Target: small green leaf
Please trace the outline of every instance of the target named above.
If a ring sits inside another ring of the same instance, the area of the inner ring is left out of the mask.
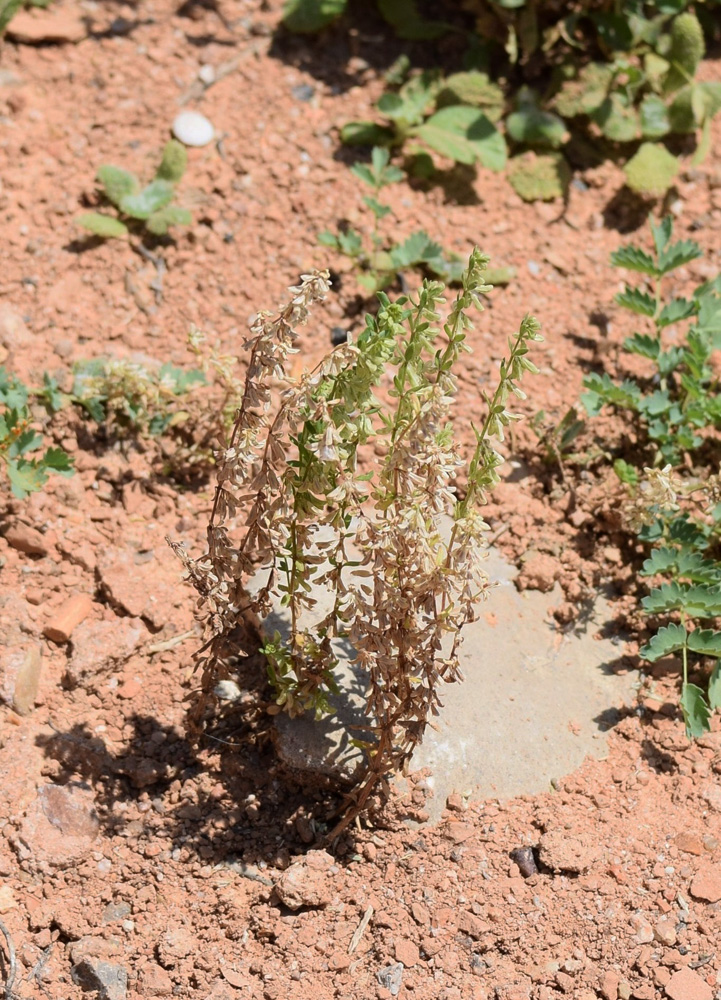
[[[528,88],[522,88],[517,97],[517,110],[506,118],[506,129],[511,138],[518,143],[557,149],[567,141],[569,134],[563,119],[554,114],[541,110],[538,106],[536,95]]]
[[[7,474],[10,481],[12,493],[21,500],[29,494],[41,490],[47,479],[47,475],[39,465],[34,462],[29,462],[23,459],[19,459],[7,462]]]
[[[60,474],[71,475],[74,473],[74,463],[73,458],[60,448],[48,448],[42,459],[42,465],[46,468]]]
[[[139,188],[139,182],[135,175],[121,168],[111,165],[104,165],[97,170],[97,177],[103,186],[104,191],[109,200],[118,208],[124,198],[137,192]]]
[[[663,657],[683,649],[686,645],[687,631],[683,625],[673,624],[660,628],[647,645],[643,646],[639,651],[639,655],[650,662],[654,662]]]
[[[484,166],[495,171],[503,170],[506,160],[506,145],[502,135],[485,115],[474,108],[459,105],[444,108],[437,112],[416,130],[416,135],[435,151],[457,162],[468,164],[479,162]]]
[[[662,276],[704,255],[703,252],[698,244],[692,240],[680,241],[665,249],[659,256],[658,264],[659,274]]]
[[[641,133],[644,139],[656,139],[661,138],[670,132],[671,128],[668,110],[664,101],[657,94],[649,94],[643,100],[640,107],[640,121]]]
[[[178,206],[169,205],[152,214],[146,222],[146,229],[153,234],[160,236],[166,234],[169,227],[181,225],[186,226],[192,224],[192,215],[189,210]]]
[[[636,153],[626,164],[624,170],[628,187],[639,194],[660,197],[670,188],[680,169],[679,160],[674,156],[662,145],[656,143],[644,142]]]
[[[635,333],[632,337],[628,338],[624,341],[624,348],[630,352],[647,358],[651,360],[657,361],[660,354],[660,347],[659,342],[656,338],[649,335]]]
[[[145,220],[169,204],[173,197],[174,192],[173,185],[166,180],[156,179],[139,192],[125,197],[121,200],[120,208],[122,212],[136,219]]]
[[[697,304],[693,301],[682,299],[672,299],[662,310],[656,321],[659,328],[663,328],[674,323],[690,318],[695,314],[698,308]]]
[[[76,217],[74,222],[95,235],[105,238],[112,238],[127,235],[128,229],[126,225],[116,218],[95,212],[89,212]]]
[[[697,629],[690,633],[688,637],[688,648],[704,656],[721,657],[721,633],[712,629]]]
[[[633,486],[637,485],[639,477],[637,470],[623,459],[617,459],[613,465],[614,471],[621,482]]]
[[[438,109],[451,105],[463,104],[480,108],[493,123],[497,122],[502,117],[505,103],[503,89],[497,84],[491,81],[487,73],[476,70],[456,73],[445,78],[442,88],[437,97],[436,104]]]
[[[318,32],[340,16],[346,8],[347,0],[286,0],[282,17],[283,23],[290,31],[300,33],[313,33]]]
[[[182,178],[186,170],[188,157],[186,147],[176,139],[171,139],[165,146],[161,163],[156,173],[156,179],[163,180],[176,185]]]
[[[551,153],[537,154],[531,151],[511,158],[508,170],[508,179],[517,194],[525,201],[547,201],[565,196],[571,179],[571,171],[563,155],[559,153]]]
[[[655,313],[656,305],[655,299],[648,293],[626,285],[624,292],[617,294],[614,301],[619,305],[632,311],[637,314],[649,317],[653,317]]]
[[[339,249],[338,241],[338,237],[334,234],[326,230],[317,234],[317,240],[321,245],[335,249]]]
[[[671,237],[673,230],[673,218],[668,214],[660,223],[656,224],[652,218],[648,218],[657,254],[661,254],[665,249]]]
[[[686,728],[686,733],[689,738],[698,738],[710,730],[710,722],[711,712],[703,691],[694,684],[687,683],[682,686],[682,692],[680,703]]]
[[[642,273],[650,277],[656,277],[660,276],[653,258],[647,253],[641,249],[631,245],[627,245],[612,253],[611,256],[611,263],[615,266]]]
[[[617,93],[613,93],[605,99],[601,105],[592,113],[591,118],[600,128],[604,136],[614,142],[631,142],[640,136],[641,127],[639,114],[633,106],[628,104],[627,100]]]

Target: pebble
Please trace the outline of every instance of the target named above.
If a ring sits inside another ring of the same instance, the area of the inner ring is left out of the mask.
[[[402,939],[396,943],[395,950],[395,954],[396,960],[406,968],[412,967],[419,962],[420,956],[418,947],[411,941],[407,939]]]
[[[541,837],[539,845],[539,858],[542,864],[555,871],[564,871],[578,874],[584,872],[590,868],[598,858],[598,852],[594,843],[589,839],[578,838],[566,833],[562,830],[550,830]]]
[[[89,853],[99,832],[99,822],[94,809],[94,798],[91,789],[79,782],[70,782],[66,785],[46,784],[39,790],[35,799],[28,809],[13,844],[21,861],[27,861],[34,867],[45,869],[49,866],[63,868],[76,864]]]
[[[43,44],[50,43],[61,44],[76,43],[87,37],[88,29],[84,18],[79,14],[52,8],[41,12],[36,10],[22,10],[14,16],[7,28],[7,35],[15,40],[28,44]]]
[[[673,925],[669,920],[661,919],[655,925],[653,931],[653,936],[658,942],[672,948],[675,945],[677,938],[676,932]]]
[[[233,702],[239,700],[242,694],[241,690],[236,682],[228,679],[225,679],[218,682],[214,689],[214,693],[217,698],[222,701]]]
[[[215,131],[211,122],[203,115],[198,112],[190,111],[185,111],[177,115],[172,124],[172,132],[175,137],[186,146],[201,147],[211,143],[215,136]]]
[[[154,963],[150,963],[144,967],[140,976],[140,983],[143,997],[164,996],[172,994],[173,990],[173,983],[168,973],[160,966]]]
[[[301,84],[291,88],[291,95],[300,102],[307,103],[311,101],[315,93],[315,88],[309,84]]]
[[[43,630],[44,636],[56,643],[65,643],[69,641],[75,628],[89,615],[93,607],[93,602],[91,596],[87,594],[76,594],[64,603],[54,614]]]
[[[388,990],[392,996],[397,996],[401,989],[404,968],[402,964],[399,962],[380,968],[377,973],[378,984]]]
[[[296,859],[283,873],[275,886],[276,894],[283,904],[294,911],[304,907],[323,908],[331,902],[333,887],[333,879],[339,870],[331,857],[326,851],[309,851],[304,857]]]
[[[534,276],[538,276],[541,269],[539,263],[534,260],[529,260],[527,263],[528,271]]]
[[[689,892],[696,899],[711,903],[715,903],[721,900],[721,866],[701,868],[691,882]]]
[[[42,651],[38,645],[16,647],[12,646],[0,650],[0,698],[10,705],[19,716],[26,716],[32,711],[38,692],[39,682],[42,669]]]
[[[204,64],[199,68],[198,75],[199,80],[207,86],[212,85],[216,79],[216,72],[214,67],[210,64]]]
[[[524,878],[528,878],[539,872],[536,863],[532,847],[527,846],[518,848],[510,852],[510,857],[517,865],[521,874]]]
[[[127,993],[127,986],[128,976],[125,967],[101,960],[86,958],[72,968],[72,980],[85,991],[95,991],[100,1000],[125,1000]]]
[[[686,832],[682,832],[677,835],[674,840],[675,846],[683,852],[699,856],[704,854],[704,845],[702,840],[698,835]]]
[[[9,545],[18,551],[28,555],[45,556],[49,552],[48,542],[43,534],[36,529],[21,522],[16,522],[5,531],[5,538]]]
[[[714,990],[695,972],[688,968],[683,968],[672,975],[665,987],[666,996],[673,1000],[712,1000]]]

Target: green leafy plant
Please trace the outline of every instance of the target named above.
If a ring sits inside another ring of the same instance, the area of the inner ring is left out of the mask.
[[[43,438],[37,427],[37,422],[28,405],[32,391],[19,380],[0,367],[0,462],[4,467],[13,495],[22,499],[30,493],[41,490],[51,473],[69,475],[73,473],[72,460],[61,448],[48,448],[43,451]]]
[[[721,398],[713,355],[721,351],[721,278],[696,287],[690,298],[664,298],[664,281],[678,269],[701,256],[700,248],[693,240],[672,241],[672,220],[668,217],[658,224],[651,222],[653,252],[628,244],[613,254],[611,263],[645,277],[645,285],[627,287],[615,297],[618,305],[647,320],[652,332],[636,332],[624,342],[625,350],[649,362],[649,377],[615,382],[606,373],[587,376],[582,401],[589,415],[596,416],[605,404],[624,414],[634,430],[638,449],[630,460],[618,455],[613,468],[632,496],[626,513],[630,527],[653,549],[641,572],[660,581],[642,601],[643,610],[655,619],[667,615],[667,620],[639,652],[649,661],[680,652],[683,669],[681,705],[688,735],[694,738],[708,729],[711,710],[721,706],[721,677],[716,663],[706,693],[688,679],[692,661],[721,656],[721,634],[712,626],[721,616],[721,489],[718,482],[719,452],[717,432],[721,425]],[[688,324],[685,336],[680,335],[680,324]]]
[[[559,421],[549,420],[544,410],[538,411],[530,421],[529,424],[544,452],[545,461],[549,464],[558,466],[565,480],[565,467],[568,462],[577,461],[579,457],[573,453],[572,448],[573,444],[586,427],[585,422],[579,418],[576,407],[570,407]]]
[[[127,360],[97,359],[75,365],[72,391],[66,399],[85,410],[89,416],[115,437],[143,434],[157,436],[185,422],[190,415],[181,401],[196,386],[205,384],[206,378],[201,369],[182,369],[167,363],[156,368]]]
[[[696,738],[709,730],[712,711],[721,708],[721,596],[721,492],[718,474],[702,482],[674,475],[670,465],[662,469],[648,469],[631,484],[632,504],[629,512],[631,522],[639,531],[639,538],[654,547],[651,556],[645,561],[640,575],[655,579],[656,584],[642,601],[644,612],[655,620],[666,615],[667,624],[660,626],[647,644],[640,649],[640,655],[651,663],[674,654],[680,655],[682,664],[682,683],[680,703],[688,738]],[[704,689],[689,680],[692,666],[701,667],[710,660],[715,661]]]
[[[373,147],[370,164],[356,163],[351,169],[355,176],[372,189],[373,193],[362,199],[373,215],[373,227],[370,247],[364,246],[361,234],[353,228],[342,229],[336,234],[326,230],[318,235],[319,242],[352,259],[359,269],[358,282],[367,293],[374,294],[392,284],[401,273],[409,269],[418,268],[449,283],[459,282],[464,268],[461,258],[454,254],[445,254],[441,246],[430,238],[424,231],[416,231],[402,243],[391,244],[380,235],[380,223],[391,211],[389,206],[379,201],[379,196],[384,187],[401,179],[404,175],[398,168],[389,164],[389,152],[386,148]]]
[[[678,464],[685,454],[692,454],[703,444],[705,432],[721,429],[721,398],[718,393],[718,380],[711,363],[712,355],[721,349],[721,282],[717,279],[697,287],[690,299],[676,298],[664,302],[663,281],[674,271],[702,255],[698,245],[692,239],[671,243],[672,221],[670,216],[658,225],[651,222],[655,254],[631,245],[613,253],[612,264],[645,276],[647,284],[640,287],[628,286],[615,299],[624,308],[646,319],[652,328],[652,333],[635,333],[623,343],[626,351],[650,361],[650,376],[643,380],[629,379],[616,383],[606,374],[592,374],[584,379],[585,392],[582,401],[589,415],[596,415],[605,404],[633,415],[642,437],[652,450],[652,465]],[[686,321],[691,321],[684,339],[669,336],[670,331]]]
[[[170,140],[165,146],[161,162],[152,181],[143,188],[134,173],[112,165],[101,166],[97,173],[105,198],[119,210],[121,218],[98,212],[83,213],[75,219],[76,223],[93,234],[103,238],[123,237],[139,229],[143,229],[154,236],[166,235],[170,227],[178,225],[190,225],[192,221],[191,213],[186,209],[173,204],[176,186],[182,178],[187,165],[187,152],[184,146],[176,140]]]
[[[410,174],[429,176],[434,168],[430,151],[462,163],[502,170],[510,151],[508,179],[518,194],[526,201],[566,196],[572,165],[595,164],[608,156],[624,162],[628,188],[645,197],[660,197],[669,190],[683,163],[677,154],[678,136],[696,135],[697,147],[691,163],[698,164],[709,154],[712,120],[721,107],[721,82],[697,80],[698,67],[705,54],[702,4],[688,10],[686,0],[650,3],[637,0],[622,5],[603,0],[587,5],[539,4],[532,0],[464,0],[463,7],[477,15],[477,41],[469,50],[463,71],[444,78],[440,71],[411,72],[407,79],[394,73],[391,84],[376,106],[380,120],[349,122],[340,132],[344,143],[384,145],[404,153]],[[705,22],[712,32],[719,15],[710,12]]]
[[[341,140],[348,145],[382,145],[395,150],[401,148],[408,158],[409,171],[418,175],[429,175],[434,169],[429,150],[462,164],[473,165],[477,163],[496,171],[502,170],[506,162],[506,142],[494,123],[502,115],[504,100],[502,90],[484,73],[477,71],[460,73],[444,78],[435,70],[411,75],[397,90],[389,90],[378,100],[377,107],[385,122],[353,121],[341,128]]]
[[[174,545],[207,608],[207,640],[198,658],[203,669],[202,696],[192,717],[196,726],[217,683],[228,672],[228,652],[244,615],[253,612],[265,619],[277,604],[287,609],[291,635],[284,645],[277,636],[269,637],[265,647],[276,710],[326,712],[336,663],[334,639],[347,639],[368,682],[371,733],[363,742],[369,764],[355,803],[361,809],[378,780],[408,759],[437,707],[439,684],[458,678],[458,647],[463,626],[478,615],[478,605],[489,589],[483,562],[484,521],[481,512],[502,460],[493,445],[516,416],[508,410],[510,398],[524,395],[518,383],[526,371],[538,371],[528,357],[530,345],[540,339],[537,322],[527,315],[500,366],[499,382],[475,431],[476,446],[466,465],[454,443],[451,415],[457,388],[456,371],[465,352],[470,310],[490,290],[484,279],[489,258],[474,249],[458,293],[442,322],[443,284],[426,279],[416,295],[392,301],[382,292],[377,316],[369,315],[358,341],[337,347],[314,371],[294,378],[286,366],[310,307],[324,298],[328,289],[327,272],[307,274],[275,319],[262,312],[252,326],[244,395],[227,448],[220,459],[207,553],[196,560]],[[267,580],[253,597],[245,589],[246,574],[259,564],[267,568]],[[331,594],[331,610],[321,617],[317,614],[314,587]],[[463,465],[468,476],[465,494],[460,497],[450,483]],[[362,455],[369,459],[360,472]]]

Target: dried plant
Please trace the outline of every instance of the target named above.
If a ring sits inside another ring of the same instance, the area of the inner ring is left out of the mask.
[[[339,346],[311,372],[295,378],[287,373],[288,357],[296,352],[297,328],[329,290],[326,271],[306,275],[275,319],[261,312],[251,328],[250,355],[243,396],[228,445],[219,462],[217,489],[208,531],[208,551],[196,561],[172,542],[200,595],[208,638],[198,657],[203,673],[201,696],[190,721],[197,727],[216,682],[229,673],[230,638],[245,615],[252,612],[264,619],[278,603],[288,609],[291,636],[285,644],[276,633],[264,646],[278,711],[327,713],[329,693],[335,690],[333,638],[349,639],[368,681],[369,732],[363,742],[369,762],[355,799],[356,813],[385,774],[406,764],[422,736],[430,716],[438,714],[440,683],[460,679],[458,652],[463,626],[475,618],[489,585],[483,562],[485,525],[481,511],[503,459],[493,447],[515,415],[507,410],[510,396],[525,397],[518,383],[525,371],[537,371],[527,356],[530,342],[540,340],[538,321],[528,315],[509,344],[510,356],[501,362],[499,384],[488,405],[466,473],[467,489],[462,498],[451,485],[465,464],[453,439],[451,412],[458,385],[454,370],[467,347],[468,313],[492,287],[483,282],[489,258],[474,249],[445,323],[439,317],[445,286],[426,279],[417,295],[392,302],[381,292],[378,316],[369,316],[357,342]],[[358,459],[368,445],[385,456],[380,467],[361,473]],[[250,597],[244,581],[260,562],[268,573],[259,592]],[[320,588],[332,594],[332,609],[310,625]],[[382,404],[373,391],[390,379],[390,406]]]

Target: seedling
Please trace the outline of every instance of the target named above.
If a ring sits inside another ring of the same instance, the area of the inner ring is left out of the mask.
[[[192,216],[188,210],[172,203],[175,196],[175,189],[184,174],[187,164],[187,152],[184,146],[176,140],[170,140],[165,147],[162,160],[153,180],[142,189],[137,177],[130,172],[116,166],[106,165],[99,168],[97,176],[107,200],[118,209],[120,217],[112,216],[98,212],[89,212],[76,217],[76,223],[95,235],[107,239],[127,236],[132,232],[144,230],[154,236],[165,236],[171,226],[192,224]]]
[[[15,377],[9,375],[5,369],[0,366],[0,462],[4,467],[13,494],[21,500],[31,493],[41,490],[51,473],[69,475],[73,473],[72,459],[61,448],[47,448],[42,454],[38,454],[44,446],[42,436],[36,428],[37,422],[28,406],[31,390]]]
[[[358,282],[367,293],[374,294],[390,286],[406,270],[417,268],[450,283],[459,283],[463,270],[462,259],[454,254],[445,255],[443,249],[423,231],[417,231],[400,244],[391,244],[381,236],[379,223],[392,211],[389,206],[380,202],[378,197],[383,188],[402,179],[404,173],[389,163],[390,154],[386,148],[374,147],[370,164],[356,163],[351,169],[356,176],[373,190],[373,194],[362,199],[373,215],[373,228],[370,247],[364,246],[361,234],[351,227],[334,234],[327,230],[318,235],[319,242],[351,258],[359,269]]]

